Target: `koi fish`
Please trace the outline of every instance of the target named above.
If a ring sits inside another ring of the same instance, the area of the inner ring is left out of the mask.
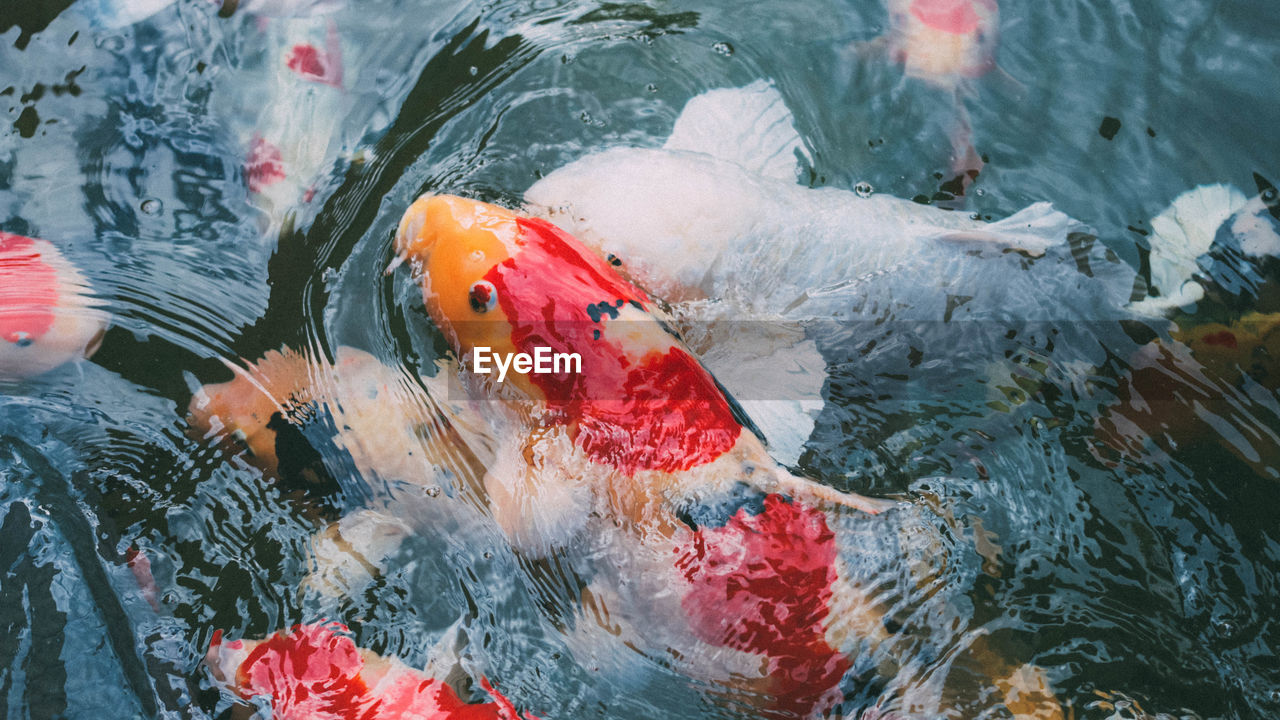
[[[46,241],[0,232],[0,380],[14,380],[37,376],[72,361],[89,357],[99,348],[110,317],[91,295],[91,290],[84,276],[50,243]]]
[[[337,474],[349,488],[351,480],[378,489],[378,499],[414,509],[399,516],[372,508],[359,509],[325,524],[311,544],[310,573],[303,584],[331,596],[339,596],[373,579],[412,530],[402,515],[442,523],[441,514],[458,514],[455,506],[430,512],[425,499],[439,497],[442,489],[461,490],[464,496],[482,475],[491,451],[484,423],[462,404],[445,402],[444,373],[416,382],[363,350],[340,345],[333,364],[294,350],[273,351],[246,367],[228,364],[236,375],[229,381],[199,386],[189,403],[187,423],[193,437],[215,444],[260,469],[265,476],[305,490],[304,500],[315,501],[317,490],[334,491],[331,481]]]
[[[364,128],[352,131],[358,121],[368,118],[346,90],[347,63],[335,13],[348,5],[344,0],[206,0],[207,7],[216,5],[221,22],[237,23],[237,31],[244,36],[243,46],[250,49],[231,72],[221,74],[215,83],[211,105],[220,109],[220,119],[238,137],[243,155],[243,177],[252,201],[267,215],[265,226],[269,234],[284,226],[291,210],[313,199],[321,172],[340,155],[348,143],[358,138]],[[177,5],[173,0],[81,0],[77,7],[98,27],[116,28],[137,24]],[[242,20],[230,19],[233,14],[247,16]]]
[[[228,16],[236,12],[242,12],[270,17],[308,17],[335,12],[347,4],[347,0],[209,0],[219,5],[219,15]]]
[[[996,0],[889,0],[890,30],[886,38],[888,54],[892,61],[902,65],[907,77],[920,79],[954,94],[955,124],[950,133],[952,149],[952,171],[960,182],[952,184],[962,192],[975,180],[985,164],[972,143],[972,129],[967,110],[960,96],[959,87],[964,81],[982,76],[994,68],[999,26],[999,14]]]
[[[337,623],[299,625],[261,640],[227,640],[216,632],[205,661],[216,679],[241,698],[268,697],[272,716],[281,720],[399,720],[403,718],[433,720],[537,720],[522,714],[484,678],[480,683],[493,701],[473,704],[464,702],[450,684],[409,667],[395,657],[382,657],[355,644],[345,626]]]
[[[1259,193],[1235,210],[1219,227],[1206,253],[1197,260],[1197,280],[1205,289],[1205,300],[1218,304],[1226,311],[1236,313],[1251,311],[1267,313],[1280,312],[1280,196],[1276,187],[1256,172],[1254,178]]]
[[[1070,253],[1069,236],[1088,229],[1042,201],[994,223],[879,193],[866,196],[834,188],[809,188],[796,184],[796,159],[805,153],[790,112],[775,87],[759,80],[745,87],[707,91],[688,102],[663,148],[611,148],[592,153],[546,175],[524,193],[531,212],[558,223],[598,253],[627,259],[627,275],[653,294],[670,302],[711,298],[733,319],[829,317],[869,299],[872,306],[897,305],[914,320],[943,320],[948,295],[971,296],[964,313],[972,318],[1010,309],[1030,320],[1057,312],[1082,275]],[[1126,303],[1134,273],[1094,251],[1090,260],[1101,279],[1086,282],[1091,292],[1110,292]],[[1026,302],[1044,296],[1055,297],[1053,308]],[[1024,270],[1023,258],[1038,258]]]
[[[892,60],[903,65],[906,76],[921,79],[943,88],[952,89],[962,79],[979,77],[993,68],[999,27],[999,10],[996,0],[888,0],[890,30],[887,37],[889,54]]]
[[[1205,186],[1182,194],[1152,222],[1151,279],[1160,291],[1139,303],[1150,309],[1171,314],[1177,326],[1168,340],[1153,340],[1130,358],[1130,370],[1117,387],[1118,400],[1098,421],[1099,437],[1112,449],[1141,456],[1150,437],[1171,453],[1194,451],[1205,444],[1219,445],[1263,477],[1276,478],[1280,438],[1265,430],[1273,423],[1249,415],[1262,410],[1247,395],[1251,387],[1275,391],[1280,384],[1280,232],[1280,198],[1274,185],[1260,175],[1254,175],[1259,194],[1249,199],[1238,189],[1223,185]],[[1223,427],[1251,429],[1246,434],[1221,432]]]
[[[829,319],[895,320],[941,327],[948,321],[1087,321],[1120,314],[1134,285],[1134,270],[1105,253],[1085,227],[1042,201],[994,223],[879,193],[868,196],[835,188],[810,188],[796,184],[796,162],[806,154],[791,114],[774,86],[760,80],[745,87],[707,91],[689,101],[662,148],[614,147],[590,154],[547,174],[524,193],[529,211],[563,226],[602,257],[621,259],[626,276],[655,296],[675,305],[677,318],[704,329],[708,339],[696,345],[697,352],[737,344],[735,353],[706,355],[711,370],[741,402],[779,459],[794,464],[814,424],[813,409],[820,406],[826,367],[811,342],[792,345],[741,338],[742,328]],[[792,390],[778,398],[760,398],[761,373],[741,373],[744,364],[772,354],[771,367],[794,367]],[[969,298],[957,308],[955,298]]]
[[[240,109],[237,114],[253,120],[242,128],[247,152],[244,168],[245,182],[257,204],[270,215],[273,228],[281,224],[288,210],[311,199],[320,170],[336,158],[344,140],[341,128],[352,102],[345,90],[345,66],[342,40],[334,18],[274,19],[246,31],[263,33],[261,41],[270,48],[265,65],[244,71],[260,75],[251,93],[243,90],[248,78],[236,77],[235,96],[228,98],[226,106]]]
[[[489,510],[514,547],[529,559],[553,557],[586,587],[575,597],[546,597],[544,603],[567,614],[568,642],[580,653],[617,659],[632,651],[722,688],[731,698],[754,705],[764,717],[803,717],[825,712],[841,702],[843,684],[859,648],[893,646],[878,603],[918,580],[906,545],[930,534],[904,530],[910,516],[900,503],[848,494],[789,473],[774,462],[757,436],[745,428],[729,397],[683,343],[671,333],[651,299],[570,234],[548,222],[481,202],[446,196],[423,196],[407,210],[396,235],[396,251],[416,268],[428,312],[467,371],[462,374],[473,401],[491,406],[498,446],[483,482]],[[476,351],[536,354],[538,347],[581,356],[580,372],[510,375],[502,382],[476,371]],[[1051,692],[1035,693],[1018,673],[1001,670],[997,688],[1017,687],[1050,717],[1062,717]],[[598,642],[631,649],[612,656]]]
[[[290,429],[319,427],[345,453],[357,473],[389,482],[413,481],[419,485],[435,475],[432,468],[458,464],[437,454],[444,451],[435,438],[461,433],[467,438],[451,445],[484,449],[478,421],[467,407],[438,400],[447,394],[443,376],[419,380],[434,393],[425,392],[418,383],[364,351],[340,345],[333,363],[290,349],[269,352],[246,368],[228,364],[236,376],[230,381],[203,385],[192,395],[186,420],[196,436],[223,444],[275,479],[302,468],[289,466],[298,444],[310,441],[290,436]],[[469,457],[463,464],[479,462]]]

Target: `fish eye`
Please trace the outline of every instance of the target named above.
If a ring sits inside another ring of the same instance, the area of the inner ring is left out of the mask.
[[[471,285],[468,295],[470,305],[473,311],[477,313],[484,313],[490,310],[496,305],[497,299],[497,292],[492,283],[484,280],[479,280]]]

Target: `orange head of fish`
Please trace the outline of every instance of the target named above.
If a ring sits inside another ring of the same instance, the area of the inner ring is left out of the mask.
[[[495,205],[453,196],[423,196],[407,210],[397,235],[397,251],[419,269],[424,300],[431,316],[459,356],[470,356],[474,371],[500,377],[500,364],[508,357],[524,354],[534,366],[523,371],[513,364],[502,382],[513,383],[536,401],[560,407],[592,386],[619,380],[614,372],[652,352],[667,352],[676,342],[649,313],[646,298],[585,246],[554,225]],[[538,358],[553,371],[539,373]],[[563,356],[579,356],[571,366]]]
[[[397,231],[396,250],[399,257],[411,261],[419,275],[425,304],[434,322],[460,356],[477,347],[487,347],[496,352],[511,353],[516,351],[512,341],[512,328],[504,309],[498,302],[497,291],[488,278],[498,265],[515,257],[520,251],[520,230],[515,212],[497,206],[454,196],[421,196],[406,212]]]
[[[590,453],[620,467],[685,467],[708,460],[728,447],[741,429],[716,383],[651,311],[649,299],[619,275],[611,264],[553,224],[486,203],[450,196],[431,196],[418,199],[406,212],[397,235],[397,253],[417,267],[427,309],[460,358],[470,356],[472,371],[500,378],[498,366],[504,356],[512,365],[502,382],[520,388],[529,399],[547,409],[552,422],[574,425],[575,441]],[[713,437],[712,444],[690,442],[692,437]]]

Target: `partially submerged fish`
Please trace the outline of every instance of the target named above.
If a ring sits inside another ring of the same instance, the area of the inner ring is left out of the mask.
[[[340,345],[333,364],[307,353],[291,350],[273,351],[246,367],[231,365],[235,378],[198,387],[190,401],[187,419],[192,435],[218,445],[263,471],[265,476],[301,490],[306,512],[314,514],[325,493],[357,487],[356,499],[367,505],[336,519],[331,513],[311,544],[310,573],[303,584],[333,597],[353,591],[376,576],[412,529],[407,520],[440,524],[448,515],[458,515],[458,507],[435,508],[443,489],[469,499],[491,453],[483,421],[461,404],[445,402],[444,374],[416,382],[363,350]],[[381,509],[388,502],[400,510],[391,514]]]
[[[826,373],[811,343],[799,343],[794,354],[772,341],[758,341],[760,323],[804,323],[832,318],[935,328],[1051,322],[1080,329],[1093,321],[1124,316],[1136,273],[1106,252],[1085,227],[1042,201],[994,223],[879,193],[868,196],[836,188],[811,188],[796,184],[796,164],[805,149],[778,91],[762,80],[742,88],[711,90],[690,100],[662,148],[615,147],[594,152],[546,175],[524,193],[530,210],[563,226],[603,257],[621,258],[623,272],[653,295],[673,304],[678,317],[706,330],[706,341],[694,343],[698,353],[733,344],[740,348],[734,354],[709,357],[710,368],[742,402],[778,457],[793,464],[812,426],[813,400],[819,398]],[[774,365],[811,369],[791,376],[795,389],[774,397],[761,396],[762,375],[743,376],[737,369],[751,358],[778,355]]]
[[[271,217],[273,227],[283,222],[290,209],[310,201],[322,169],[340,156],[345,140],[342,133],[354,101],[345,88],[346,73],[342,38],[336,20],[330,17],[273,19],[256,25],[254,30],[268,49],[262,65],[240,70],[245,77],[236,77],[235,94],[223,106],[237,108],[237,113],[253,120],[247,124],[238,123],[246,152],[245,181],[256,201]],[[257,91],[246,93],[241,88],[248,83]]]
[[[0,380],[12,380],[32,377],[78,359],[89,357],[98,349],[110,318],[93,296],[85,277],[48,241],[0,232]]]
[[[349,456],[354,469],[363,475],[389,482],[412,481],[425,486],[441,460],[434,437],[457,431],[461,408],[442,408],[414,382],[363,350],[341,345],[333,363],[293,350],[272,351],[246,368],[232,366],[235,376],[231,381],[201,386],[192,396],[187,420],[195,433],[206,440],[214,440],[244,454],[246,459],[274,478],[306,470],[298,464],[300,444],[308,442],[295,434],[313,427]]]
[[[272,717],[284,720],[519,720],[524,716],[485,679],[480,682],[493,701],[471,704],[460,698],[456,689],[444,681],[409,667],[395,657],[383,657],[356,645],[345,627],[336,623],[299,625],[261,640],[226,640],[216,633],[205,660],[216,678],[241,698],[267,697]]]
[[[1168,339],[1153,340],[1128,359],[1130,368],[1117,387],[1118,399],[1098,421],[1099,436],[1107,445],[1132,456],[1145,456],[1149,441],[1171,454],[1202,453],[1205,446],[1224,448],[1261,477],[1280,478],[1280,436],[1273,431],[1275,417],[1275,405],[1257,400],[1280,389],[1280,198],[1274,185],[1255,173],[1258,194],[1250,199],[1233,187],[1218,185],[1202,187],[1179,196],[1166,211],[1151,222],[1154,234],[1150,263],[1152,281],[1167,291],[1145,299],[1140,305],[1172,316],[1177,326]]]
[[[804,148],[778,90],[761,80],[744,88],[711,90],[691,100],[662,148],[614,147],[592,153],[546,175],[524,193],[531,211],[559,223],[598,253],[627,259],[626,271],[639,285],[670,302],[711,297],[735,319],[790,317],[800,319],[854,314],[869,299],[873,309],[895,304],[895,317],[942,321],[948,294],[973,297],[963,310],[964,317],[1009,317],[1032,320],[1072,313],[1114,312],[1128,300],[1134,273],[1119,262],[1103,263],[1099,249],[1090,250],[1094,278],[1085,278],[1073,255],[1068,236],[1088,230],[1043,201],[994,223],[879,193],[867,196],[835,188],[809,188],[796,184],[796,160]],[[1085,308],[1069,307],[1075,295],[1087,299]]]
[[[547,606],[563,611],[570,644],[586,657],[609,658],[625,673],[630,648],[651,662],[673,666],[772,717],[802,717],[830,710],[842,701],[842,687],[856,660],[892,665],[893,634],[885,627],[885,605],[913,596],[913,587],[938,570],[920,562],[933,535],[898,503],[847,494],[790,473],[774,463],[716,382],[666,326],[651,300],[565,231],[545,221],[460,197],[434,196],[416,200],[402,219],[395,246],[418,270],[428,311],[464,365],[471,398],[494,409],[497,455],[484,478],[487,506],[516,549],[530,561],[553,558],[582,584],[575,594],[543,598]],[[984,658],[976,661],[1016,714],[1050,718],[1062,715],[1039,670]],[[477,371],[477,357],[538,353],[538,347],[581,357],[580,370],[510,375],[503,382]]]

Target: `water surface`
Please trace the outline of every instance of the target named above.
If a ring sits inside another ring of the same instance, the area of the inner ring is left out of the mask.
[[[339,344],[361,347],[407,374],[429,373],[444,348],[405,275],[383,276],[401,212],[422,191],[447,191],[513,204],[539,176],[602,146],[660,146],[685,101],[704,90],[772,79],[793,111],[813,163],[802,171],[809,184],[931,198],[948,178],[954,98],[857,49],[887,30],[879,2],[406,2],[375,0],[304,19],[219,18],[214,4],[188,0],[126,25],[91,2],[32,3],[0,12],[0,229],[51,240],[84,271],[115,320],[95,358],[0,390],[0,609],[0,686],[9,717],[214,717],[227,707],[199,664],[214,630],[252,637],[325,616],[350,624],[361,644],[421,664],[443,628],[470,611],[473,662],[521,706],[550,718],[741,717],[661,670],[632,684],[609,681],[573,660],[493,528],[464,537],[423,531],[386,575],[352,598],[324,601],[299,590],[314,520],[252,467],[188,436],[184,415],[193,384],[228,379],[223,360],[239,363],[286,344],[333,356]],[[956,549],[956,621],[986,631],[1044,668],[1080,718],[1142,717],[1137,706],[1099,704],[1095,691],[1123,693],[1155,717],[1264,718],[1280,715],[1280,527],[1275,520],[1280,480],[1264,460],[1280,451],[1276,384],[1209,378],[1198,388],[1229,400],[1233,411],[1204,423],[1190,448],[1142,437],[1124,453],[1099,441],[1098,418],[1127,399],[1118,392],[1144,337],[1119,327],[1079,333],[1094,343],[1055,345],[1033,327],[979,329],[998,351],[970,352],[945,334],[913,344],[892,324],[869,349],[869,328],[855,322],[832,330],[822,349],[833,376],[801,467],[824,481],[856,492],[936,498],[968,533]],[[998,71],[973,81],[960,92],[986,165],[960,211],[1000,217],[1043,199],[1095,229],[1105,247],[1140,268],[1153,217],[1184,189],[1224,181],[1253,194],[1253,172],[1276,179],[1280,117],[1280,5],[1240,0],[1118,1],[1002,3]],[[243,166],[254,133],[294,122],[316,143],[317,165],[294,203],[270,205],[248,189]],[[343,85],[308,105],[281,96],[267,56],[298,32],[321,38],[330,19],[346,43]],[[145,551],[159,592],[153,609],[127,566],[128,556]],[[1196,385],[1184,378],[1168,412],[1195,414]],[[362,502],[351,478],[339,477],[341,509]],[[850,687],[848,717],[875,699]],[[998,553],[974,554],[976,537],[992,538]]]

